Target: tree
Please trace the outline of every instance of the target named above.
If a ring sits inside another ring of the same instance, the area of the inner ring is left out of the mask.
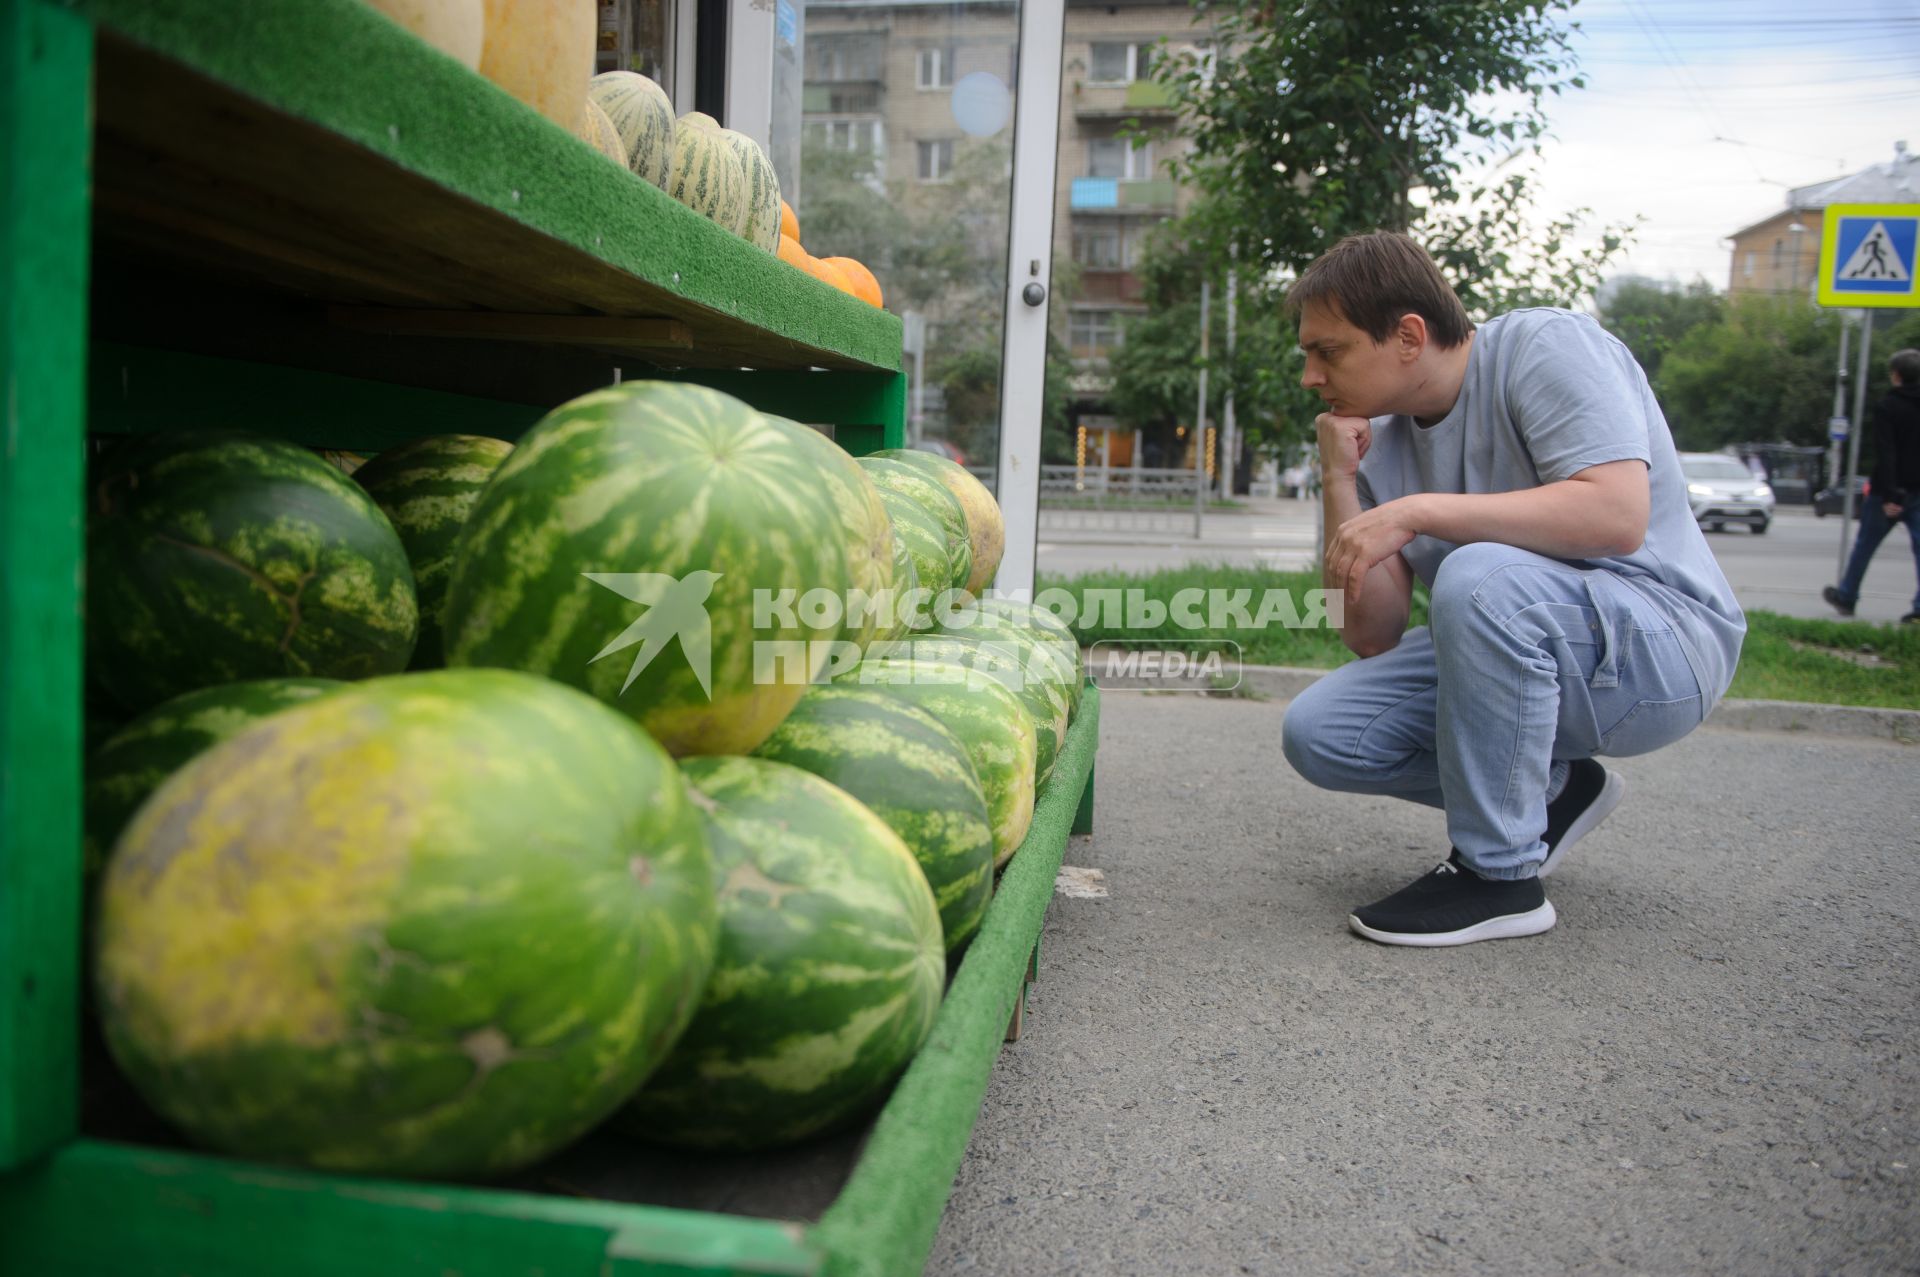
[[[1423,241],[1474,315],[1545,300],[1566,304],[1588,293],[1623,239],[1611,228],[1594,249],[1570,249],[1571,216],[1534,231],[1527,163],[1545,132],[1544,99],[1584,83],[1574,72],[1566,30],[1558,20],[1571,0],[1209,0],[1198,0],[1197,13],[1209,24],[1210,48],[1157,57],[1154,76],[1174,94],[1191,151],[1174,170],[1211,197],[1193,230],[1219,268],[1231,243],[1252,276],[1284,280],[1346,234],[1380,228],[1403,230]]]
[[[1657,381],[1666,354],[1695,327],[1724,322],[1726,299],[1702,278],[1687,285],[1663,284],[1643,277],[1631,276],[1614,281],[1601,293],[1600,321],[1627,346],[1651,381]]]
[[[1840,318],[1836,312],[1810,307],[1797,300],[1746,295],[1728,300],[1722,320],[1697,325],[1680,337],[1660,362],[1655,388],[1679,447],[1710,451],[1735,442],[1768,441],[1815,445],[1824,443],[1832,400]]]

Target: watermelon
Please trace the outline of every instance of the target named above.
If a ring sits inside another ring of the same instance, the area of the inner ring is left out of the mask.
[[[698,1006],[717,941],[712,863],[703,826],[672,760],[625,718],[567,687],[511,671],[433,671],[371,681],[272,716],[202,754],[164,783],[127,826],[101,883],[96,986],[107,1043],[122,1069],[155,1110],[202,1145],[248,1158],[363,1174],[466,1177],[502,1173],[549,1155],[617,1110],[665,1057]]]
[[[1055,613],[1034,603],[998,596],[985,596],[977,600],[978,625],[985,628],[1001,621],[1025,629],[1042,638],[1047,649],[1052,652],[1065,677],[1070,711],[1077,712],[1083,690],[1084,670],[1079,640],[1070,626]]]
[[[1022,842],[1031,820],[1035,796],[1036,735],[1030,715],[1015,696],[993,678],[955,663],[872,657],[833,679],[833,685],[877,688],[931,714],[961,741],[983,787],[993,827],[996,868],[1006,863]]]
[[[946,457],[916,449],[888,449],[868,455],[899,462],[938,479],[952,494],[962,509],[971,549],[970,573],[963,587],[970,593],[978,595],[991,583],[1004,553],[1005,534],[1002,514],[993,493],[969,471]]]
[[[383,452],[354,475],[393,523],[411,562],[420,612],[420,630],[410,669],[438,668],[443,662],[441,614],[460,532],[488,479],[514,447],[499,439],[467,435],[445,435],[422,438]]]
[[[930,622],[927,614],[946,590],[950,565],[943,533],[935,517],[911,497],[890,489],[879,488],[878,495],[889,517],[894,537],[896,564],[902,553],[912,565],[912,585],[906,589],[896,589],[897,622],[890,637],[898,637],[909,629],[925,629]],[[922,589],[928,596],[923,605],[911,595]]]
[[[877,489],[849,454],[820,432],[782,417],[762,414],[769,423],[791,435],[814,460],[821,480],[828,487],[849,555],[849,575],[853,591],[863,591],[876,605],[855,616],[853,599],[849,601],[840,637],[864,650],[874,638],[892,639],[905,629],[898,621],[895,540],[892,524]]]
[[[744,234],[747,215],[747,178],[736,154],[719,134],[718,126],[708,128],[682,118],[676,126],[671,177],[665,189],[671,197],[735,234]]]
[[[615,70],[595,75],[589,83],[589,97],[604,110],[624,144],[629,169],[663,190],[670,180],[674,151],[675,119],[670,98],[656,82],[636,72]]]
[[[1057,752],[1064,743],[1070,715],[1063,679],[1051,655],[1039,649],[1038,642],[1021,630],[1003,629],[991,635],[951,633],[937,626],[933,631],[888,646],[877,653],[890,659],[951,662],[989,676],[1015,695],[1028,715],[1036,735],[1035,786],[1043,785],[1050,775]]]
[[[784,1145],[835,1128],[872,1106],[925,1040],[941,1000],[946,972],[939,918],[927,879],[900,838],[872,812],[844,791],[797,768],[758,758],[690,759],[684,773],[708,828],[719,907],[719,955],[694,1021],[667,1061],[616,1120],[620,1129],[652,1142],[704,1150],[752,1150]]]
[[[976,932],[992,893],[993,833],[985,795],[963,744],[935,718],[880,689],[818,685],[808,691],[778,730],[756,750],[756,756],[792,765],[841,787],[864,804],[899,836],[916,858],[934,893],[947,952],[956,952]]]
[[[208,748],[237,734],[264,718],[350,685],[334,680],[287,678],[238,682],[193,691],[160,704],[113,733],[87,760],[84,811],[83,866],[88,881],[98,872],[122,829],[147,797],[172,774]]]
[[[940,587],[931,586],[923,572],[922,582],[938,594],[949,588],[964,589],[972,572],[972,553],[965,513],[959,502],[942,482],[915,467],[898,461],[869,455],[857,459],[876,485],[908,497],[935,517],[940,526],[947,555],[948,571]]]
[[[403,670],[414,648],[419,615],[405,547],[388,519],[355,481],[304,448],[277,440],[227,434],[187,432],[136,437],[109,455],[94,472],[88,533],[87,657],[90,675],[129,711],[138,712],[190,690],[245,679],[290,676],[354,679]]]
[[[743,134],[722,128],[718,133],[733,150],[740,162],[746,182],[746,209],[742,232],[746,239],[770,253],[776,253],[779,247],[781,198],[777,177],[770,160],[757,142]]]
[[[850,562],[839,512],[810,452],[741,401],[702,386],[663,382],[626,382],[565,403],[531,429],[484,490],[463,532],[443,614],[447,665],[519,668],[582,688],[634,718],[675,755],[750,752],[778,725],[827,659],[839,631],[839,614],[809,622],[806,608],[755,610],[754,597],[822,589],[846,597]],[[780,661],[775,643],[801,644],[799,662]]]

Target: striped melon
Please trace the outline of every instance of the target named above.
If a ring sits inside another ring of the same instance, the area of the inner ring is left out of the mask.
[[[704,811],[719,906],[719,940],[714,968],[693,1021],[666,1061],[615,1120],[620,1129],[652,1142],[699,1149],[751,1150],[787,1144],[843,1125],[879,1100],[931,1032],[947,975],[939,917],[926,877],[899,836],[853,796],[798,768],[759,758],[725,757],[688,760],[683,767],[691,798]]]
[[[835,678],[832,685],[878,688],[931,714],[962,741],[982,785],[993,826],[996,868],[1011,858],[1025,836],[1033,814],[1036,738],[1030,716],[1013,694],[991,677],[948,662],[870,658]]]
[[[914,466],[897,460],[870,455],[859,458],[859,463],[878,486],[908,496],[937,519],[941,527],[948,560],[948,572],[941,588],[965,589],[972,573],[972,546],[965,512],[959,501],[939,479]],[[923,574],[923,584],[929,584]]]
[[[582,120],[577,132],[583,140],[607,157],[623,167],[627,167],[627,152],[624,142],[610,119],[602,108],[589,98],[583,104]]]
[[[841,619],[761,614],[754,599],[820,589],[845,597],[850,565],[841,522],[812,455],[745,403],[707,387],[637,380],[593,392],[556,408],[528,432],[483,491],[463,531],[442,615],[447,665],[517,668],[580,687],[635,718],[674,755],[748,753],[778,726],[827,659]]]
[[[460,534],[486,482],[514,448],[509,442],[485,436],[441,435],[415,440],[383,452],[353,475],[393,523],[412,565],[420,616],[419,637],[408,669],[433,669],[444,663],[441,615]]]
[[[896,563],[895,623],[886,636],[897,639],[909,630],[926,629],[931,622],[930,613],[946,590],[950,566],[944,536],[936,519],[909,496],[883,488],[877,491],[892,526]],[[897,565],[902,555],[912,565],[911,584],[905,586]]]
[[[1040,648],[1038,640],[1024,631],[1006,628],[989,637],[947,632],[937,626],[934,631],[874,650],[885,658],[951,662],[991,677],[1019,699],[1036,732],[1035,786],[1045,785],[1060,747],[1064,745],[1070,714],[1064,681],[1052,656]]]
[[[722,127],[714,117],[702,112],[692,111],[679,117],[680,124],[710,132],[718,132]]]
[[[878,491],[850,455],[819,431],[776,415],[762,414],[766,421],[789,434],[816,461],[818,477],[829,489],[847,547],[851,588],[862,592],[874,605],[855,616],[850,598],[841,637],[864,650],[874,638],[892,639],[904,628],[897,621],[894,533]]]
[[[931,715],[877,689],[841,686],[815,686],[806,693],[780,728],[755,751],[756,756],[790,764],[841,787],[863,803],[901,837],[924,871],[938,905],[947,952],[955,952],[976,932],[992,892],[993,833],[985,795],[963,744]]]
[[[1084,669],[1079,639],[1070,626],[1054,612],[1033,602],[995,595],[989,595],[976,600],[977,622],[970,630],[975,632],[1002,622],[1030,631],[1041,638],[1066,676],[1070,710],[1077,712],[1084,687]]]
[[[758,143],[743,134],[722,128],[720,135],[733,149],[740,161],[746,180],[746,214],[742,234],[750,242],[770,253],[776,253],[779,247],[781,199],[777,177],[769,159]]]
[[[993,493],[969,471],[946,457],[916,449],[891,449],[869,454],[875,457],[897,461],[934,477],[947,487],[962,508],[971,548],[971,570],[964,587],[977,596],[992,582],[1004,552],[1005,532],[1002,514]]]
[[[627,167],[657,187],[666,188],[670,178],[674,153],[675,119],[670,99],[658,84],[645,75],[629,71],[608,71],[592,77],[588,96],[606,112],[626,148]]]
[[[718,129],[691,124],[684,116],[676,127],[672,171],[666,190],[674,199],[736,234],[742,233],[746,212],[746,176],[734,149],[721,138]]]
[[[101,882],[96,949],[100,1017],[114,1058],[156,1111],[203,1145],[247,1158],[363,1174],[474,1177],[505,1172],[545,1157],[600,1123],[632,1095],[692,1019],[713,962],[717,938],[713,864],[703,824],[672,761],[643,731],[590,698],[547,680],[501,670],[410,673],[342,689],[272,715],[197,757],[159,787],[126,827]]]

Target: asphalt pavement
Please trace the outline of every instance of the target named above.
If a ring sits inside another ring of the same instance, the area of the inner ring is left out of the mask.
[[[1200,538],[1194,538],[1192,514],[1043,511],[1037,556],[1039,571],[1054,576],[1098,570],[1146,571],[1188,563],[1222,563],[1294,571],[1313,566],[1318,503],[1283,499],[1248,502],[1241,511],[1210,513],[1203,517]],[[1837,518],[1816,519],[1808,507],[1780,507],[1770,531],[1759,537],[1739,528],[1706,536],[1743,606],[1805,617],[1830,617],[1836,615],[1820,598],[1820,588],[1837,581],[1841,529]],[[1911,609],[1916,586],[1915,559],[1904,532],[1897,531],[1882,544],[1867,573],[1857,616],[1869,621],[1895,621]]]
[[[1920,965],[1914,746],[1707,728],[1655,755],[1609,762],[1628,779],[1627,801],[1549,880],[1560,924],[1543,936],[1434,951],[1377,946],[1347,933],[1348,909],[1399,887],[1446,854],[1442,817],[1407,803],[1318,792],[1291,773],[1279,750],[1285,702],[1111,692],[1104,699],[1093,836],[1072,839],[1066,861],[1106,896],[1055,896],[1023,1038],[1003,1051],[929,1264],[928,1274],[1714,1273],[1875,1274],[1920,1271]]]

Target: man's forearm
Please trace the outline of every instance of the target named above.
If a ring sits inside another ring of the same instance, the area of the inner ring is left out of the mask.
[[[1360,599],[1346,593],[1341,630],[1343,641],[1356,655],[1369,656],[1394,648],[1405,629],[1410,611],[1411,574],[1397,555],[1373,567],[1367,575]],[[1330,545],[1339,526],[1362,512],[1354,478],[1328,475],[1323,483],[1324,544]],[[1322,583],[1327,590],[1343,591],[1345,582],[1336,578],[1328,562],[1322,561]]]
[[[1646,539],[1646,509],[1623,504],[1614,492],[1599,484],[1571,479],[1532,489],[1496,494],[1419,493],[1400,499],[1409,504],[1408,520],[1415,533],[1454,543],[1498,542],[1562,560],[1600,558],[1634,553]]]

